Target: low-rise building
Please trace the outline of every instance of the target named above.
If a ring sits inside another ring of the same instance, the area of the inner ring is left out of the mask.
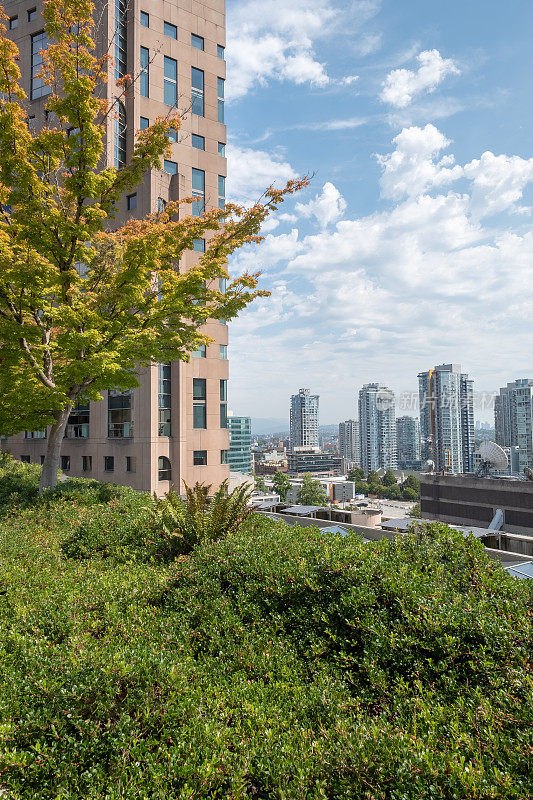
[[[288,472],[292,475],[301,475],[307,473],[324,473],[339,474],[342,470],[342,458],[336,455],[321,452],[320,450],[312,448],[295,448],[287,454],[288,464]]]

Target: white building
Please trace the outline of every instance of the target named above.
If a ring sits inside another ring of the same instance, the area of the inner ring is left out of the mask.
[[[361,466],[366,473],[381,467],[385,469],[397,469],[397,453],[395,411],[395,397],[393,391],[387,386],[376,383],[371,383],[363,386],[359,393],[359,416],[361,451]]]

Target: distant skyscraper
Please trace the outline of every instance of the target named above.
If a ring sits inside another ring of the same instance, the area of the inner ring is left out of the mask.
[[[521,474],[525,467],[533,468],[533,379],[519,379],[502,388],[495,399],[495,417],[496,439],[497,443],[504,447],[518,447],[518,469]]]
[[[395,397],[391,389],[378,383],[371,383],[362,387],[359,393],[359,415],[361,450],[361,465],[366,473],[379,468],[390,469],[397,469],[396,429],[395,420]]]
[[[473,382],[466,374],[462,374],[460,364],[442,364],[426,372],[419,373],[420,427],[422,446],[422,458],[434,460],[437,471],[456,473],[472,471],[473,462],[474,440]]]
[[[251,423],[251,417],[234,416],[230,411],[228,418],[228,422],[230,442],[230,447],[228,453],[228,460],[230,471],[235,471],[250,474],[252,471],[252,453],[251,448],[252,444]]]
[[[418,469],[420,465],[421,452],[420,447],[420,428],[419,421],[415,418],[408,416],[403,416],[396,419],[397,449],[398,467],[401,469]]]
[[[319,444],[318,437],[319,405],[319,395],[311,395],[309,389],[300,389],[298,394],[291,396],[290,423],[290,434],[291,448],[300,447],[318,448]]]
[[[361,463],[360,430],[358,421],[352,419],[339,423],[339,455],[348,462],[352,462],[358,465]]]

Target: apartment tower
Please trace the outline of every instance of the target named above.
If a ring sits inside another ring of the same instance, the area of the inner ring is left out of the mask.
[[[533,467],[533,379],[519,379],[513,382],[508,383],[506,387],[501,388],[499,394],[495,398],[495,418],[496,440],[502,447],[518,448],[518,470],[521,474],[524,469]]]
[[[408,416],[397,417],[396,424],[397,446],[398,468],[403,469],[418,470],[420,467],[420,430],[419,421],[415,418]]]
[[[359,466],[361,462],[361,447],[359,421],[352,419],[339,423],[339,455],[345,460],[346,464],[355,465]]]
[[[457,473],[473,471],[474,436],[473,382],[466,374],[462,373],[459,364],[443,364],[418,375],[419,384],[420,426],[422,449],[422,458],[434,460],[437,472]]]
[[[170,135],[172,152],[161,169],[147,173],[136,191],[122,198],[114,225],[161,210],[166,202],[194,195],[200,202],[182,207],[180,214],[200,214],[204,208],[223,207],[225,202],[226,130],[224,122],[225,40],[225,0],[149,0],[116,0],[97,4],[95,40],[101,53],[109,49],[115,60],[110,64],[107,88],[111,101],[116,95],[116,112],[109,121],[106,161],[119,167],[130,158],[137,132],[175,107],[184,113],[182,129]],[[76,408],[70,419],[62,451],[62,468],[67,474],[120,483],[161,494],[173,485],[181,492],[184,482],[190,485],[199,480],[216,486],[229,477],[227,413],[227,326],[213,320],[204,329],[214,342],[194,353],[189,363],[154,364],[139,372],[140,386],[129,392],[109,391],[102,400]],[[41,3],[6,0],[7,28],[20,49],[20,65],[28,101],[28,124],[39,126],[46,124],[47,87],[36,77],[41,61],[40,53],[48,46],[41,14]],[[40,463],[44,456],[46,431],[28,432],[8,439],[6,448],[23,460]],[[191,267],[205,247],[205,240],[197,240],[178,266],[183,271]],[[126,74],[137,76],[124,101],[119,100],[115,81]]]
[[[311,395],[309,389],[300,389],[299,393],[291,396],[290,421],[290,442],[291,450],[298,448],[307,448],[318,449],[319,445],[318,436],[319,408],[319,395]]]
[[[370,383],[363,386],[359,393],[359,416],[361,451],[361,466],[366,473],[380,468],[389,469],[397,469],[397,453],[395,411],[395,397],[393,391],[387,386],[377,383]]]

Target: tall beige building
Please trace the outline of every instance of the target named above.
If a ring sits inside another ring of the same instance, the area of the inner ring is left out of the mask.
[[[96,38],[100,49],[110,45],[114,61],[109,67],[108,92],[118,94],[114,81],[126,74],[138,76],[123,103],[117,101],[117,112],[108,124],[107,161],[120,167],[131,155],[136,132],[176,106],[184,115],[182,129],[171,138],[172,155],[164,161],[164,169],[147,174],[135,193],[125,196],[115,224],[159,210],[167,201],[192,196],[201,198],[207,209],[225,204],[226,161],[225,156],[224,92],[225,0],[116,0],[103,4]],[[163,493],[172,483],[178,489],[197,480],[216,485],[229,476],[227,413],[227,327],[215,320],[204,327],[214,342],[194,354],[189,363],[155,364],[141,371],[139,388],[127,393],[109,391],[102,400],[77,409],[70,419],[62,450],[62,468],[66,474],[131,485],[135,488]],[[41,52],[47,45],[39,3],[6,0],[7,26],[20,51],[24,86],[28,96],[29,125],[44,125],[47,89],[37,77]],[[4,441],[4,447],[23,460],[41,464],[46,449],[45,432],[26,432]],[[181,261],[180,270],[189,268],[206,245],[198,239],[193,250]],[[202,204],[182,207],[181,214],[201,213]]]

